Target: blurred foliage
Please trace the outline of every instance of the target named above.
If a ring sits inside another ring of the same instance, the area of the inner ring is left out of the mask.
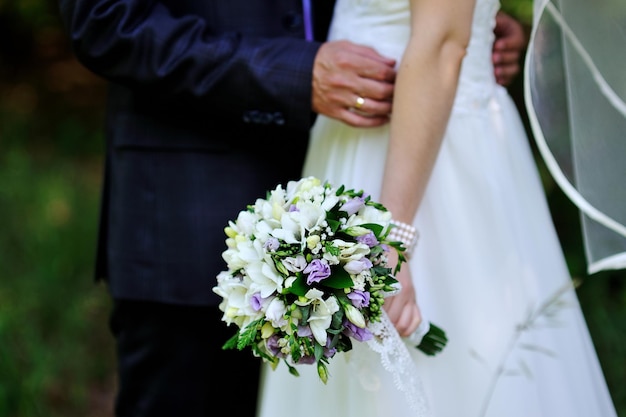
[[[113,373],[113,345],[106,325],[110,301],[92,281],[101,175],[102,136],[101,131],[104,85],[74,61],[56,15],[56,2],[32,0],[0,1],[0,93],[0,216],[3,225],[0,234],[0,402],[0,417],[111,417],[111,393],[115,383]]]
[[[0,157],[0,217],[4,220],[0,239],[0,263],[3,267],[0,290],[0,416],[83,416],[103,384],[111,380],[111,350],[100,350],[110,344],[105,330],[107,300],[93,283],[91,276],[98,196],[93,166],[68,158],[58,158],[51,155],[37,156],[17,146],[8,149],[3,147]]]
[[[93,283],[93,275],[103,144],[102,136],[104,84],[75,61],[59,23],[56,0],[0,0],[0,157],[0,266],[0,417],[110,417],[115,380],[113,343],[108,328],[109,299],[104,288]],[[626,393],[622,385],[626,378],[626,293],[624,272],[602,273],[586,278],[578,294],[619,415],[626,417]],[[542,162],[538,160],[554,219],[573,276],[586,277],[577,210],[555,185]],[[502,0],[503,8],[526,23],[530,24],[532,0]],[[524,117],[521,82],[519,78],[509,89]]]
[[[501,0],[501,9],[511,15],[516,17],[519,21],[527,25],[530,25],[532,21],[533,9],[533,5],[532,0]]]

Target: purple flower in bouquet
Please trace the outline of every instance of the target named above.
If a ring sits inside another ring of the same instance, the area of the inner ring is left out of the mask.
[[[376,238],[375,234],[373,232],[369,231],[369,232],[363,235],[359,236],[357,236],[357,242],[365,244],[369,247],[371,248],[376,246],[380,243],[379,242]]]
[[[365,203],[365,199],[361,196],[357,196],[350,199],[345,202],[340,208],[341,211],[345,211],[348,215],[352,215],[358,212],[362,208],[364,207]]]
[[[314,283],[317,283],[327,278],[331,275],[331,271],[330,267],[326,261],[319,259],[313,259],[309,265],[302,271],[307,275],[307,279],[306,284],[310,285]]]
[[[361,342],[369,340],[373,337],[372,333],[366,328],[362,328],[355,325],[348,320],[344,321],[344,334],[355,339],[356,340]]]
[[[366,291],[357,290],[353,290],[347,294],[348,299],[352,302],[353,306],[360,309],[361,308],[369,306],[370,298],[370,293]]]

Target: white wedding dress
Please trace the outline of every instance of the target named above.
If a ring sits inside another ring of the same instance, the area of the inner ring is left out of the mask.
[[[469,51],[463,63],[459,88],[448,129],[424,199],[414,222],[421,236],[410,266],[423,315],[446,330],[450,343],[437,357],[427,357],[409,345],[430,411],[422,413],[410,408],[376,353],[356,341],[353,351],[331,358],[328,385],[321,383],[314,366],[300,366],[300,377],[291,376],[282,362],[275,371],[264,365],[257,417],[397,417],[427,415],[437,417],[616,417],[616,413],[574,291],[570,288],[557,298],[557,294],[571,282],[521,120],[506,90],[494,81],[491,55],[497,0],[477,0]],[[379,197],[389,128],[357,129],[320,116],[314,127],[304,174],[369,192],[376,201]],[[409,0],[338,0],[330,35],[332,39],[347,39],[375,47],[382,53],[399,59],[409,34]]]

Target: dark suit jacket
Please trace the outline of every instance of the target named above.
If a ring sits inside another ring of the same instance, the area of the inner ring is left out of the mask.
[[[198,305],[217,304],[220,300],[212,291],[216,275],[227,267],[220,254],[226,249],[223,227],[243,209],[280,183],[299,178],[313,115],[311,111],[312,64],[320,43],[305,42],[301,0],[61,0],[61,13],[78,59],[88,68],[111,82],[106,122],[107,147],[96,276],[107,281],[113,297]],[[323,40],[332,8],[331,0],[310,0],[316,9],[316,37]]]

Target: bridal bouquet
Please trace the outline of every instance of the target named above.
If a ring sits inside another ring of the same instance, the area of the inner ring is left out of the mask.
[[[295,365],[315,363],[321,380],[327,382],[326,363],[338,352],[352,350],[352,340],[363,342],[373,337],[368,325],[380,320],[384,298],[398,291],[399,284],[394,275],[405,260],[403,242],[386,240],[393,225],[390,212],[361,191],[346,190],[343,186],[336,188],[313,177],[287,183],[286,189],[280,185],[242,212],[225,228],[227,249],[222,255],[229,269],[219,274],[214,292],[223,298],[220,307],[225,323],[239,326],[239,331],[224,345],[224,349],[251,349],[252,353],[275,366],[283,359],[292,374],[298,375]],[[388,264],[387,255],[391,249],[398,252],[399,261],[394,271]],[[435,325],[430,330],[441,332]],[[424,345],[433,347],[432,340]]]

